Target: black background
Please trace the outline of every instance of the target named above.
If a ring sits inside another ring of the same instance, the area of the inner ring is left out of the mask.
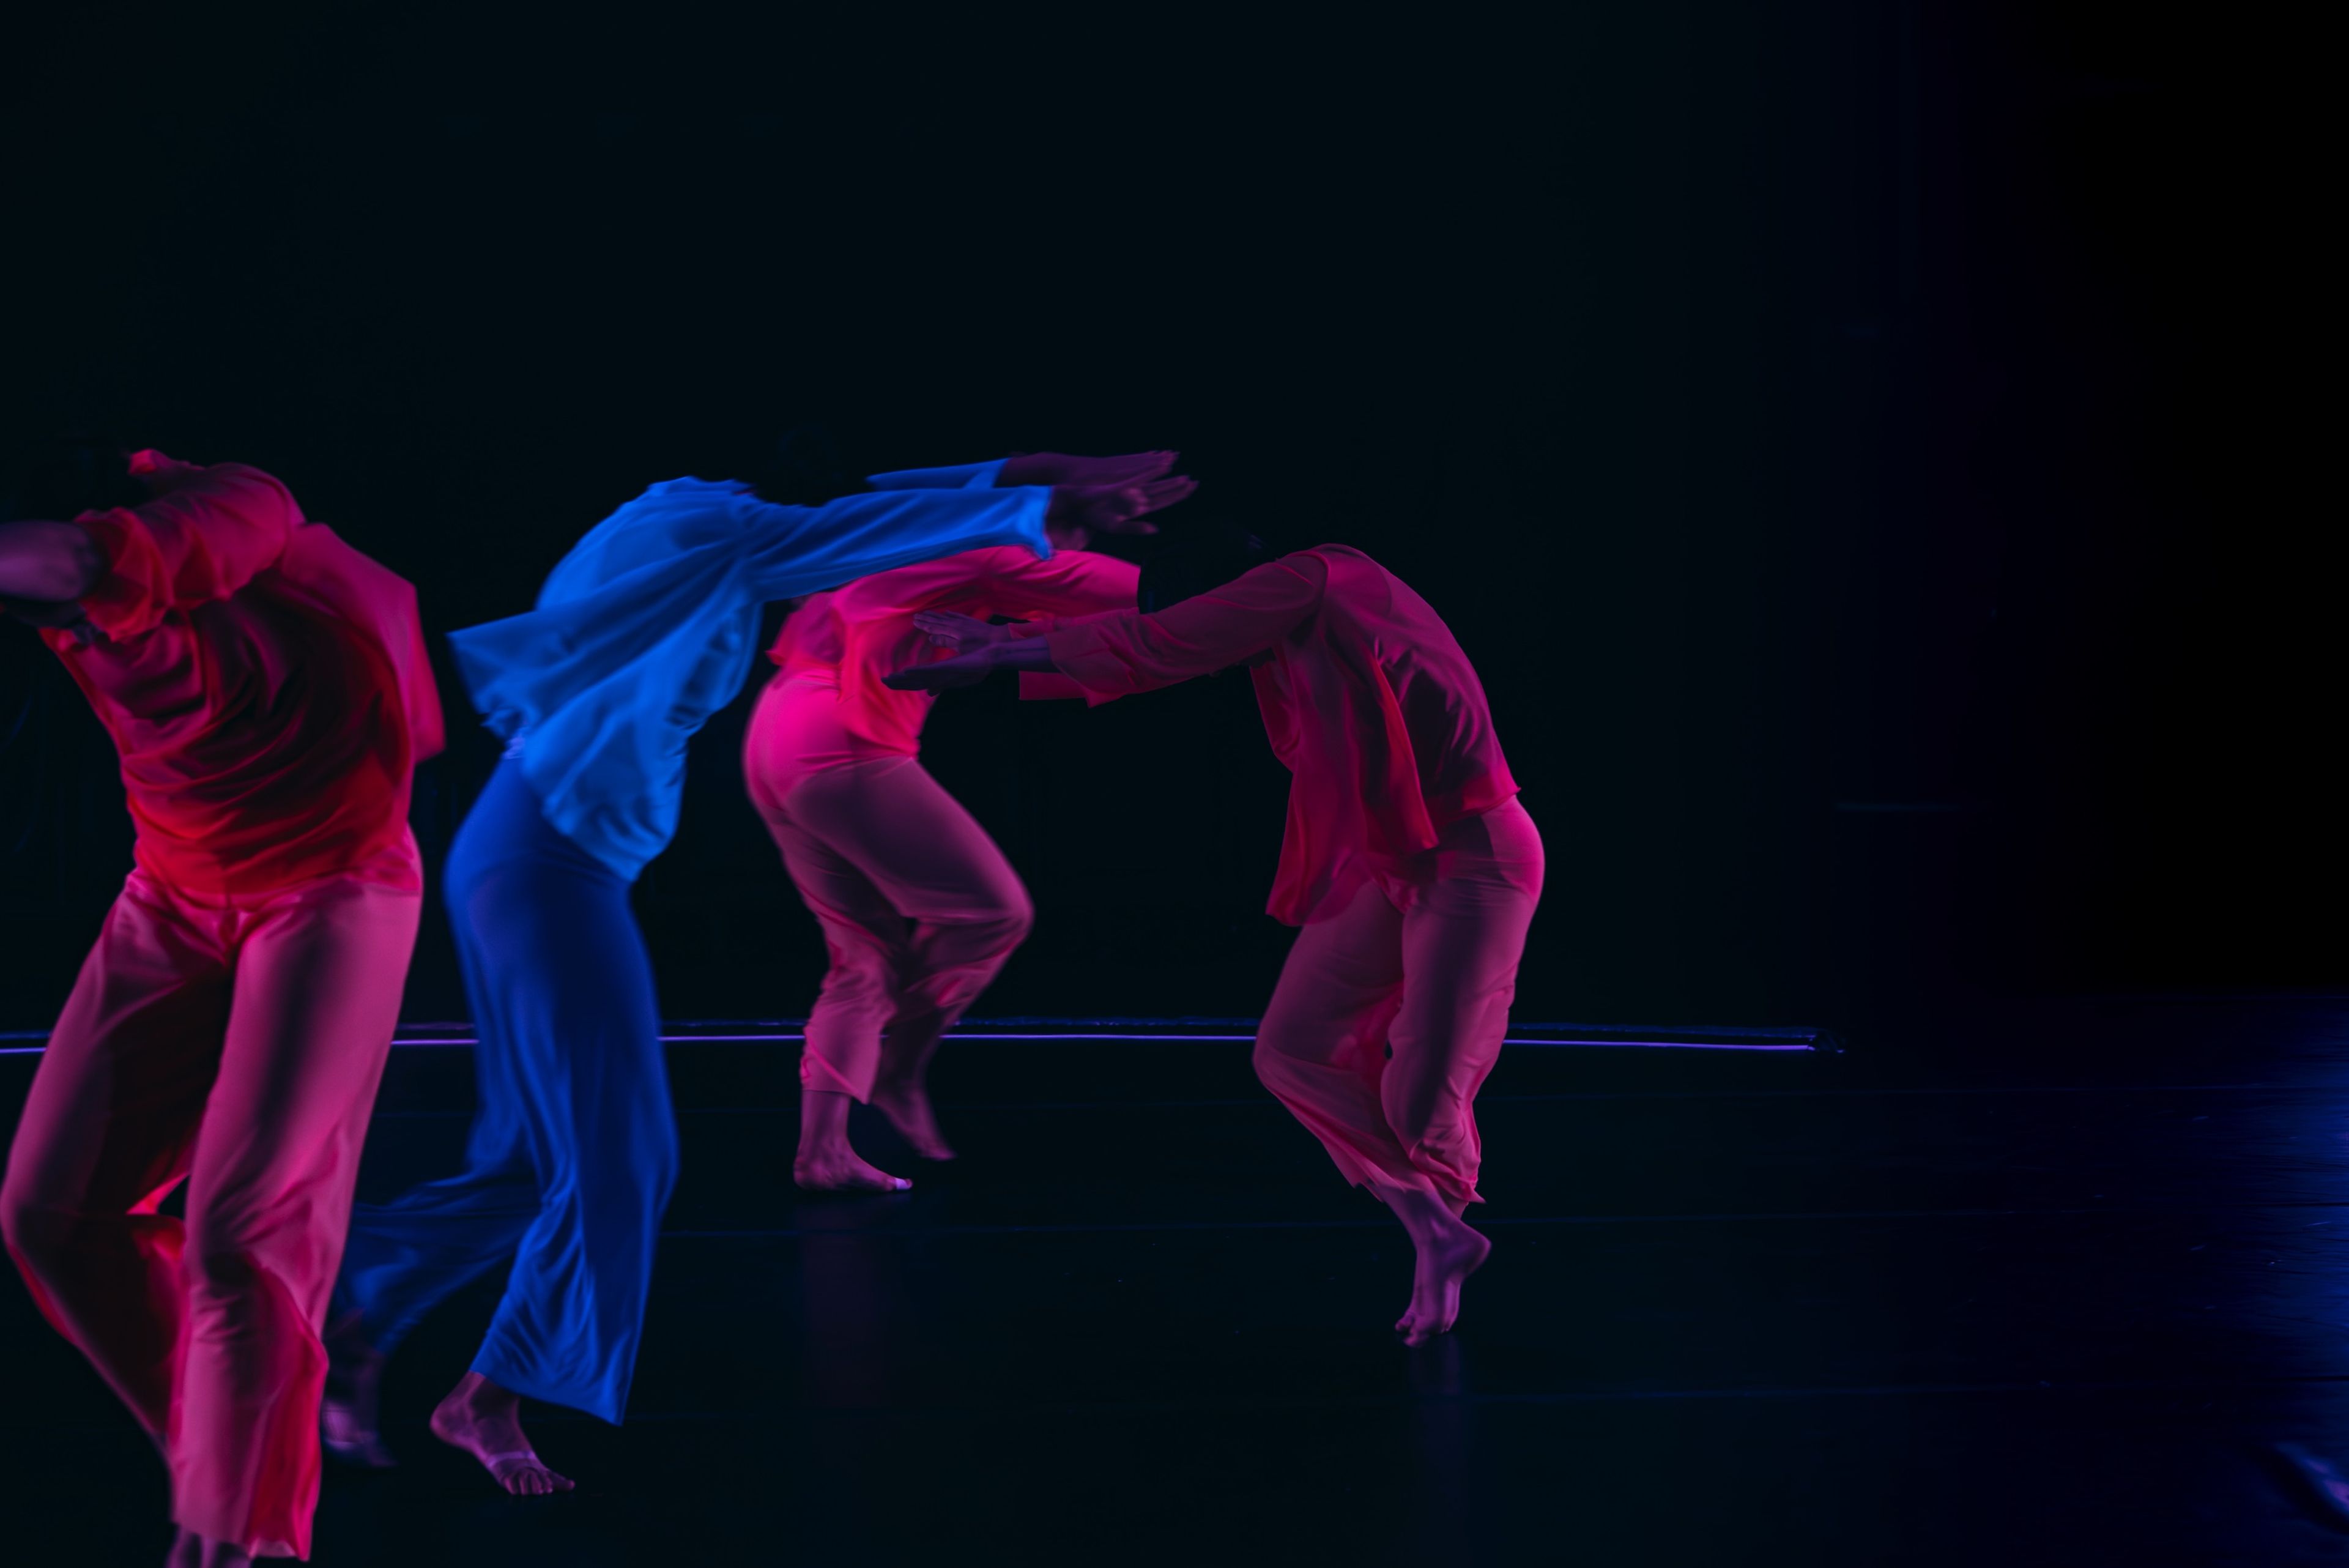
[[[417,583],[431,633],[517,611],[582,530],[656,478],[729,472],[785,427],[822,420],[861,470],[1050,450],[1182,449],[1210,507],[1297,542],[1361,545],[1426,594],[1477,661],[1551,866],[1520,989],[1520,1018],[1892,1025],[1982,990],[2321,985],[2337,979],[2338,778],[2329,766],[2339,527],[2324,470],[2336,333],[2315,281],[2317,49],[2245,12],[2170,20],[2156,7],[1917,4],[1652,5],[1322,16],[1119,8],[1120,22],[779,7],[503,21],[469,10],[348,5],[267,19],[84,5],[13,26],[7,43],[7,321],[0,441],[97,421],[191,461],[250,461],[285,477],[310,513]],[[1257,1012],[1288,940],[1263,914],[1285,790],[1239,680],[1215,680],[1090,713],[985,689],[941,703],[926,757],[1001,840],[1037,896],[1040,923],[980,1012]],[[104,735],[29,631],[0,628],[0,1023],[46,1024],[129,861],[129,831]],[[697,741],[683,831],[637,894],[671,1017],[797,1015],[823,954],[745,800],[735,759],[747,699]],[[420,777],[417,823],[434,867],[494,753],[443,664],[453,746]],[[437,915],[410,982],[411,1019],[462,1012]]]

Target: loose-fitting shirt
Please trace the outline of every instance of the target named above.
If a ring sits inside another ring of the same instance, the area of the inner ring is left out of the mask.
[[[1294,926],[1337,914],[1371,874],[1413,881],[1444,828],[1516,794],[1478,677],[1446,625],[1419,595],[1358,549],[1328,545],[1278,558],[1220,587],[1147,616],[1130,610],[1033,629],[1046,638],[1052,663],[1097,703],[1268,657],[1251,671],[1268,739],[1293,777],[1283,847],[1268,912]]]
[[[441,717],[409,584],[304,516],[285,485],[245,464],[191,465],[146,451],[130,463],[157,493],[140,505],[85,514],[76,520],[100,547],[108,571],[80,607],[99,638],[86,645],[67,629],[42,633],[86,693],[119,750],[139,867],[168,887],[207,896],[262,894],[326,875],[357,873],[401,888],[422,885],[407,820],[414,766],[441,748]]]
[[[1139,568],[1111,556],[1084,551],[1062,551],[1045,560],[1019,548],[996,547],[966,552],[867,576],[836,591],[813,597],[792,614],[768,654],[782,680],[829,680],[836,692],[838,723],[878,755],[918,755],[921,732],[936,694],[892,690],[883,678],[908,666],[947,657],[914,627],[913,615],[921,610],[947,610],[978,618],[1081,617],[1133,605]]]
[[[766,601],[824,590],[862,576],[977,547],[1017,545],[1040,557],[1052,554],[1043,530],[1049,487],[991,488],[999,463],[874,476],[876,490],[812,507],[771,504],[740,483],[683,479],[656,484],[591,529],[549,576],[533,611],[451,634],[462,676],[492,730],[517,743],[520,764],[554,827],[630,879],[667,844],[677,828],[688,742],[711,714],[739,691],[755,659],[760,607]]]

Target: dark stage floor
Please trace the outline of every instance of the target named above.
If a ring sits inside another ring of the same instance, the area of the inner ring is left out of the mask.
[[[1988,1027],[1942,1070],[1802,1054],[1512,1048],[1483,1099],[1494,1253],[1451,1340],[1408,1353],[1386,1331],[1407,1293],[1402,1238],[1253,1083],[1243,1045],[1206,1042],[975,1042],[947,1046],[936,1079],[962,1163],[895,1199],[804,1200],[788,1184],[795,1101],[789,1046],[694,1043],[672,1050],[687,1150],[629,1426],[539,1415],[540,1449],[581,1483],[567,1499],[512,1501],[422,1434],[424,1412],[463,1366],[489,1302],[477,1291],[431,1320],[392,1365],[387,1426],[405,1469],[330,1478],[317,1532],[321,1564],[1130,1563],[2276,1564],[2349,1559],[2349,1540],[2302,1512],[2261,1458],[2279,1438],[2349,1454],[2349,1002],[2271,1000],[2044,1006]],[[0,1453],[13,1542],[36,1521],[65,1549],[6,1561],[147,1564],[160,1560],[162,1482],[144,1441],[11,1282],[0,1293],[9,1389]],[[365,1176],[376,1193],[453,1166],[466,1123],[467,1052],[398,1052]],[[11,1108],[32,1066],[0,1058]]]

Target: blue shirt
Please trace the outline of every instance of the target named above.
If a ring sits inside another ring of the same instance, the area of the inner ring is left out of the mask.
[[[998,463],[874,475],[875,491],[807,508],[768,504],[740,483],[683,479],[657,483],[595,526],[551,573],[532,612],[451,633],[460,673],[491,729],[518,745],[521,768],[556,829],[631,880],[670,840],[677,827],[688,741],[739,690],[752,666],[762,603],[823,590],[870,574],[984,546],[1017,545],[1050,556],[1042,526],[1050,492],[1044,486],[992,488]]]

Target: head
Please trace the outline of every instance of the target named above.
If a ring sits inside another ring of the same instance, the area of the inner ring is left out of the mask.
[[[1154,550],[1143,560],[1137,589],[1137,607],[1145,614],[1157,612],[1224,585],[1274,558],[1275,553],[1258,535],[1228,521],[1202,520],[1167,528]]]
[[[38,442],[17,466],[7,495],[0,501],[0,514],[11,518],[67,520],[86,512],[138,504],[148,498],[148,489],[128,472],[128,451],[119,442],[94,431],[72,431]]]

